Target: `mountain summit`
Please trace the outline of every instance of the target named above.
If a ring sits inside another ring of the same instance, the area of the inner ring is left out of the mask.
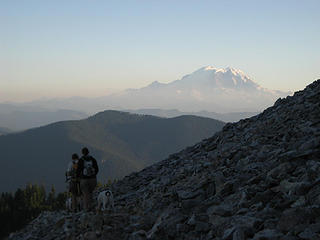
[[[210,88],[220,88],[243,89],[250,89],[259,88],[259,85],[254,82],[245,74],[240,70],[229,67],[222,69],[217,68],[210,66],[206,66],[196,71],[191,74],[184,76],[181,80],[173,82],[177,84],[179,83],[184,84],[191,82],[195,84],[202,84]]]
[[[290,94],[289,92],[284,92],[266,89],[262,87],[254,81],[242,71],[229,67],[221,69],[210,66],[206,66],[199,69],[190,74],[186,75],[179,80],[168,83],[164,83],[154,82],[144,88],[127,90],[124,92],[106,97],[106,100],[114,106],[120,106],[126,109],[149,108],[172,109],[178,109],[184,111],[198,111],[205,110],[215,112],[231,112],[260,111],[265,108],[270,106],[280,97],[284,97]]]

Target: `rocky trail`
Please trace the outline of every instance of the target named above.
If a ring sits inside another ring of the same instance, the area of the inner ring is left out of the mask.
[[[226,126],[214,136],[171,156],[166,159],[139,172],[133,173],[112,185],[116,209],[115,213],[78,213],[73,215],[66,212],[44,212],[24,229],[10,235],[9,239],[123,239],[138,240],[142,239],[231,240],[271,240],[320,239],[320,79],[288,98],[278,99],[274,105],[258,115]]]

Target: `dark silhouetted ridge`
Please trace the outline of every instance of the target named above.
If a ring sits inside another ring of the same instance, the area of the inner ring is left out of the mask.
[[[28,182],[44,184],[50,187],[53,183],[59,191],[65,190],[64,173],[72,153],[76,152],[80,154],[81,147],[87,146],[98,161],[101,169],[99,176],[100,182],[105,182],[109,179],[117,179],[165,158],[170,154],[189,146],[211,135],[222,128],[223,122],[211,119],[190,116],[178,118],[168,119],[151,116],[133,114],[115,111],[104,111],[84,120],[64,121],[13,134],[0,137],[0,149],[3,161],[5,161],[0,171],[1,180],[0,187],[1,191],[8,191],[13,190],[19,186],[23,186]]]

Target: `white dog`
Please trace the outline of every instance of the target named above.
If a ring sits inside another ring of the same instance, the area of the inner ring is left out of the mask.
[[[105,210],[109,210],[111,208],[114,212],[114,200],[113,195],[111,191],[112,190],[107,190],[100,192],[98,196],[98,211],[100,210],[104,211]]]

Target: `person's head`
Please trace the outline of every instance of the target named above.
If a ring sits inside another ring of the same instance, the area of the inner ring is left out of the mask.
[[[85,156],[89,154],[89,151],[87,147],[83,147],[85,148],[82,148],[82,154]]]
[[[78,154],[77,153],[73,153],[75,154],[72,154],[72,160],[78,160],[79,158]]]

